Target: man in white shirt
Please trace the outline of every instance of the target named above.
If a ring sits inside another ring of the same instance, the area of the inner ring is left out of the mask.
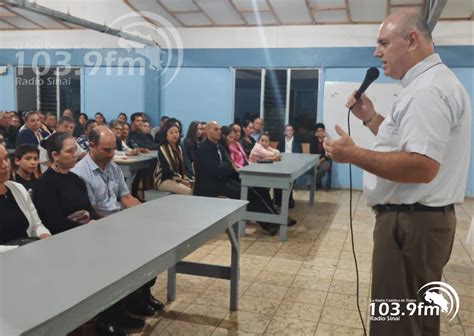
[[[373,207],[376,214],[374,237],[372,288],[372,301],[378,300],[373,317],[378,317],[380,300],[423,300],[420,288],[428,283],[441,280],[443,268],[449,259],[453,244],[456,222],[454,203],[463,203],[468,172],[471,138],[471,105],[469,97],[463,86],[435,53],[430,31],[424,19],[413,11],[401,11],[387,17],[379,29],[374,56],[381,59],[385,75],[401,81],[403,89],[385,118],[376,112],[372,103],[365,95],[357,102],[352,94],[346,104],[352,111],[377,138],[371,151],[356,146],[350,137],[337,125],[335,130],[342,137],[336,140],[325,140],[325,152],[337,162],[352,163],[365,170],[364,195],[369,206]],[[440,329],[439,313],[432,316],[416,312],[413,316],[398,314],[400,321],[371,321],[370,335],[439,335]],[[405,302],[399,308],[405,311]]]

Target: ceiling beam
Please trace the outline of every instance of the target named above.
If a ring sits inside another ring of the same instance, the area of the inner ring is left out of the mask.
[[[242,13],[237,7],[233,1],[234,0],[228,0],[229,3],[239,16],[246,26],[248,25],[248,21],[245,18],[245,17]]]
[[[8,6],[3,7],[8,11],[12,13],[14,15],[12,16],[17,16],[37,26],[42,29],[43,29],[47,28],[37,23],[25,16],[15,11]]]
[[[350,7],[349,0],[345,0],[346,10],[348,21],[351,25],[352,21],[352,16]]]
[[[211,24],[211,25],[215,27],[216,25],[215,21],[211,18],[209,14],[201,7],[202,6],[195,1],[197,0],[192,0],[192,2],[199,10],[202,14],[204,14]]]
[[[13,28],[6,28],[9,30],[21,30],[21,28],[11,23],[0,18],[0,22],[1,22],[8,25],[12,27]]]
[[[92,22],[61,12],[29,2],[25,0],[6,0],[3,2],[13,7],[17,7],[39,14],[44,15],[51,18],[55,18],[61,21],[67,22],[89,29],[114,36],[119,37],[153,47],[161,47],[155,41],[149,40],[129,33]]]
[[[428,24],[428,26],[431,32],[433,31],[436,24],[439,19],[444,8],[447,2],[447,0],[429,0],[425,2],[424,6],[421,11],[422,15],[426,20]]]
[[[281,25],[282,23],[282,22],[274,9],[273,6],[269,0],[265,0],[267,5],[269,8],[272,14],[275,18],[278,24]]]
[[[312,9],[309,3],[309,0],[305,0],[305,4],[310,16],[312,20],[312,23],[315,24],[316,24],[314,13],[312,10]]]
[[[155,22],[143,15],[142,11],[141,11],[130,2],[130,0],[123,0],[124,3],[131,9],[135,12],[144,20],[152,25],[156,26],[158,25],[162,26],[163,25],[159,22]]]
[[[186,27],[186,24],[178,18],[175,14],[175,12],[171,11],[166,5],[161,2],[161,0],[156,0],[156,1],[168,14],[169,15],[184,27]]]

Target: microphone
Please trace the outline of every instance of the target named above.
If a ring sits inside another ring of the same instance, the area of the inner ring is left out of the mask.
[[[367,70],[364,80],[359,88],[356,92],[355,96],[356,100],[359,100],[362,94],[365,92],[372,82],[376,80],[379,76],[379,71],[376,67],[372,67]]]

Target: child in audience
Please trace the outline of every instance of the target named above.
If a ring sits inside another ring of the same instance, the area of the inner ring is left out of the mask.
[[[249,159],[252,163],[259,160],[280,160],[280,154],[279,150],[275,149],[270,146],[270,141],[269,137],[267,133],[262,133],[258,141],[255,145],[251,152]]]
[[[37,171],[39,162],[39,151],[36,145],[30,144],[22,144],[16,148],[15,153],[15,164],[18,168],[15,173],[15,181],[23,185],[27,191],[31,194],[36,184],[37,180],[35,176],[35,172]]]

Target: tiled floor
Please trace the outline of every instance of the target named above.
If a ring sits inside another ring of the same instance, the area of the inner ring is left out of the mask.
[[[307,204],[308,192],[296,191],[296,206],[290,214],[300,222],[288,231],[288,242],[282,243],[275,237],[266,236],[254,226],[248,226],[246,237],[241,239],[241,271],[239,312],[229,313],[229,286],[228,281],[181,275],[177,277],[177,301],[167,304],[165,312],[153,318],[147,319],[147,325],[142,335],[350,335],[363,335],[357,311],[355,296],[355,277],[348,221],[349,193],[345,191],[317,192],[317,202],[312,208]],[[456,238],[451,259],[445,270],[445,280],[456,288],[460,296],[461,306],[458,316],[450,324],[442,323],[442,335],[474,335],[474,316],[473,248],[463,244],[473,215],[474,200],[470,199],[456,209],[458,221]],[[374,221],[374,216],[361,197],[361,193],[355,192],[353,201],[354,209],[354,235],[360,274],[360,304],[365,321],[367,320],[371,273],[372,232]],[[209,242],[187,258],[189,260],[230,265],[230,243],[225,235]],[[153,290],[154,294],[162,300],[166,299],[166,274],[161,274]]]

